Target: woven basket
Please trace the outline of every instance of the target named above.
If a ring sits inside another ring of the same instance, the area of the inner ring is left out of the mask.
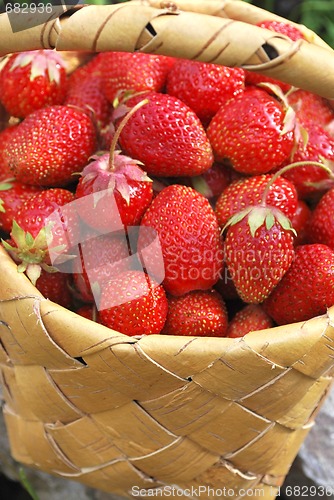
[[[103,490],[128,497],[137,496],[141,489],[162,487],[167,497],[172,487],[183,489],[176,495],[181,498],[223,496],[242,498],[247,490],[267,500],[275,497],[329,389],[333,377],[334,306],[324,315],[305,322],[248,334],[242,339],[182,337],[151,335],[137,340],[85,319],[45,299],[24,275],[17,273],[16,266],[4,250],[0,250],[0,369],[5,402],[4,413],[13,457],[23,464]],[[115,6],[84,6],[51,18],[44,23],[21,31],[12,32],[7,14],[0,15],[0,54],[29,49],[48,48],[97,52],[107,50],[142,51],[195,59],[254,70],[317,93],[329,99],[334,98],[334,52],[313,33],[301,26],[308,41],[292,42],[285,37],[254,26],[258,20],[276,16],[239,1],[211,1],[201,2],[182,0],[178,3],[151,1],[133,1]]]

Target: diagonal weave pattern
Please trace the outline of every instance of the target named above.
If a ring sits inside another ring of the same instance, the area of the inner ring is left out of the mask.
[[[242,339],[149,336],[136,340],[92,323],[42,298],[23,274],[18,276],[15,265],[2,250],[0,264],[4,276],[5,288],[0,306],[0,365],[6,403],[4,410],[13,455],[18,461],[51,473],[78,480],[90,486],[131,497],[131,487],[150,488],[166,485],[176,485],[181,488],[229,488],[236,492],[243,488],[259,488],[266,494],[265,499],[274,498],[301,444],[312,425],[315,413],[332,380],[334,340],[334,308],[326,316],[313,319],[305,323],[250,334]]]
[[[91,322],[44,299],[26,278],[17,272],[15,265],[4,251],[0,249],[0,270],[2,282],[0,293],[0,371],[5,400],[4,412],[13,455],[18,461],[53,474],[74,479],[93,487],[131,497],[131,487],[154,488],[172,485],[185,489],[184,498],[190,498],[187,489],[203,488],[200,498],[211,498],[210,489],[232,489],[234,498],[242,498],[241,489],[261,490],[257,496],[269,500],[274,498],[313,422],[332,381],[334,362],[334,307],[324,316],[302,323],[252,333],[241,339],[150,336],[137,340]],[[333,99],[334,59],[332,51],[313,33],[302,26],[307,41],[295,43],[253,25],[270,14],[237,0],[181,0],[176,3],[157,0],[134,0],[123,5],[78,7],[68,15],[51,18],[42,24],[13,33],[7,15],[0,15],[0,54],[23,50],[42,48],[88,51],[119,50],[160,53],[251,69]],[[277,57],[271,60],[263,47],[269,45],[277,51]],[[317,67],[326,67],[326,71],[318,72]],[[197,39],[188,36],[194,31]]]

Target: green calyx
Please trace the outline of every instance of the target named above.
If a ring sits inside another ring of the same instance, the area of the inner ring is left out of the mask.
[[[29,232],[25,232],[17,223],[16,221],[13,221],[11,235],[14,245],[13,245],[2,239],[2,245],[11,255],[18,264],[17,268],[18,272],[25,272],[34,285],[41,274],[42,269],[51,273],[58,272],[58,269],[48,264],[47,261],[49,253],[48,242],[48,232],[47,228],[42,228],[35,239]]]
[[[290,231],[296,236],[296,231],[291,225],[290,220],[278,209],[274,207],[261,205],[259,206],[254,206],[248,207],[244,210],[232,216],[223,228],[223,232],[227,227],[234,226],[242,220],[247,217],[248,224],[252,237],[254,237],[257,230],[263,226],[269,231],[277,223],[286,231]]]

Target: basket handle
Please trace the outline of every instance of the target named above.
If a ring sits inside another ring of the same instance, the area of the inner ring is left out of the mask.
[[[122,4],[98,6],[94,5],[82,5],[65,12],[55,9],[36,27],[36,17],[29,27],[29,19],[22,13],[0,14],[0,55],[26,50],[49,49],[91,52],[110,51],[139,51],[198,60],[256,71],[303,89],[311,91],[328,99],[334,99],[334,51],[308,30],[307,40],[292,41],[287,37],[259,27],[253,24],[257,18],[251,9],[250,22],[246,22],[248,7],[242,1],[224,2],[216,0],[206,0],[209,14],[193,11],[197,8],[204,9],[190,0],[180,0],[179,4],[172,2],[162,2],[158,0],[131,0]],[[222,8],[215,11],[214,6]]]

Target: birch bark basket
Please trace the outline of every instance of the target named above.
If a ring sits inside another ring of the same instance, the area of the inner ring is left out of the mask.
[[[201,498],[211,498],[210,491],[226,488],[234,491],[234,498],[242,498],[242,490],[261,490],[261,498],[274,499],[302,443],[310,429],[332,382],[334,362],[334,306],[324,315],[304,322],[251,333],[240,339],[183,337],[152,335],[138,339],[111,330],[81,317],[44,298],[25,276],[17,272],[16,266],[5,251],[0,249],[0,372],[5,400],[4,413],[13,457],[20,462],[58,476],[73,479],[89,486],[129,497],[134,486],[140,488],[177,487],[185,491],[181,497],[188,498],[189,488],[206,487]],[[135,1],[109,6],[83,6],[52,14],[46,22],[23,29],[27,20],[21,16],[22,29],[13,32],[9,15],[0,15],[0,54],[44,48],[84,53],[114,50],[169,55],[253,70],[316,93],[328,99],[334,98],[334,52],[312,32],[301,26],[307,40],[297,42],[254,25],[271,14],[239,1],[208,1],[183,0],[179,2]]]

